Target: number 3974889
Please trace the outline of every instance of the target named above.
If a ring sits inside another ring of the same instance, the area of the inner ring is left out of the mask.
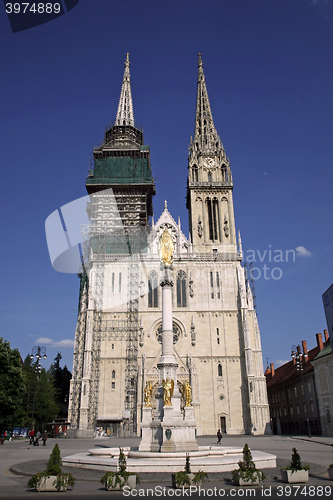
[[[59,2],[54,4],[50,3],[21,3],[15,2],[17,3],[6,3],[6,11],[8,14],[15,13],[13,14],[23,13],[23,14],[31,12],[31,13],[40,14],[46,13],[49,14],[53,13],[57,14],[60,13],[61,7]]]

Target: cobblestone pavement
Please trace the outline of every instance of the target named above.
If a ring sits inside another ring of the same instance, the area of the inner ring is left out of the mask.
[[[332,438],[314,438],[278,436],[257,437],[253,436],[228,436],[223,439],[223,446],[242,446],[246,441],[251,448],[277,454],[277,468],[264,470],[266,477],[264,485],[250,489],[235,488],[231,480],[231,472],[226,472],[211,474],[202,487],[201,493],[177,490],[171,489],[171,473],[140,474],[141,482],[135,495],[135,491],[127,494],[105,491],[99,481],[104,472],[92,470],[68,467],[63,467],[63,471],[72,473],[76,480],[75,489],[64,494],[73,499],[85,498],[98,499],[102,497],[116,499],[128,496],[149,496],[152,498],[178,496],[196,498],[211,497],[215,498],[241,496],[269,497],[273,499],[300,498],[305,499],[309,496],[313,498],[333,498],[333,483],[328,480],[327,471],[328,464],[333,462]],[[0,447],[0,494],[1,500],[10,499],[33,499],[37,495],[40,500],[40,494],[27,489],[28,476],[45,469],[47,461],[55,440],[48,440],[47,447],[31,448],[26,441],[7,443]],[[303,462],[307,462],[311,465],[309,481],[306,486],[302,486],[303,490],[297,490],[297,486],[291,487],[281,482],[280,468],[288,463],[291,457],[291,451],[294,446],[300,451]],[[77,453],[96,447],[137,446],[139,442],[139,438],[112,440],[108,439],[76,440],[58,440],[62,457]],[[42,493],[42,500],[57,499],[59,495],[63,499],[64,493],[46,493]],[[199,444],[215,444],[215,436],[198,437]]]

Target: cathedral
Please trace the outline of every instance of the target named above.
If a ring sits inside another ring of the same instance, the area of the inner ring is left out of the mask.
[[[172,208],[165,201],[164,212],[154,219],[152,202],[155,190],[151,168],[149,146],[144,144],[143,131],[134,120],[130,78],[130,62],[127,54],[116,120],[106,127],[103,141],[93,151],[94,163],[85,183],[90,199],[87,208],[90,224],[85,230],[86,241],[80,274],[80,299],[74,349],[73,374],[70,391],[68,437],[92,437],[98,427],[110,436],[139,436],[145,399],[144,389],[148,382],[152,392],[152,411],[154,415],[159,381],[157,364],[161,353],[162,317],[161,263],[158,248],[159,238],[166,228],[173,240],[174,250],[172,268],[172,322],[174,354],[178,363],[177,380],[183,413],[185,405],[184,387],[190,383],[197,435],[213,435],[220,428],[225,434],[270,434],[269,409],[263,367],[260,334],[251,290],[242,266],[242,250],[240,234],[236,234],[233,204],[233,183],[230,163],[214,124],[207,91],[202,61],[199,53],[194,136],[190,138],[186,203],[189,217],[189,237],[185,236],[178,221],[171,216]]]

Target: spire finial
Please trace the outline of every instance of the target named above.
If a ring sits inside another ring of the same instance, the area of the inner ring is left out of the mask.
[[[119,101],[117,114],[116,119],[117,125],[129,125],[134,126],[134,121],[132,100],[130,80],[130,67],[129,54],[127,51],[126,56],[125,67],[122,86],[121,93]]]
[[[167,200],[165,200],[164,203],[164,210],[167,210]]]

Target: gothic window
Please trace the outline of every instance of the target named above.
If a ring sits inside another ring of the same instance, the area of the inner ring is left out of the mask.
[[[219,236],[218,235],[218,201],[215,197],[213,200],[213,223],[214,239],[217,240],[218,240]]]
[[[209,233],[209,239],[213,241],[214,237],[213,236],[213,225],[212,210],[212,206],[210,198],[207,198],[206,201],[207,208],[208,214]]]
[[[178,272],[177,277],[177,307],[186,307],[186,276],[185,272],[181,270],[181,271]]]
[[[115,274],[113,271],[112,276],[112,293],[114,293],[114,288],[115,278]]]
[[[148,307],[158,307],[158,284],[157,273],[153,272],[149,274],[148,281]]]
[[[112,379],[115,379],[115,370],[113,370],[112,373]]]
[[[212,183],[212,175],[209,171],[208,176],[208,182],[211,183]]]
[[[211,293],[211,298],[214,299],[214,294],[213,285],[214,287],[213,278],[213,272],[210,272],[210,277]]]
[[[218,364],[218,377],[222,377],[223,376],[222,373],[222,365],[220,364]]]
[[[211,241],[218,240],[219,238],[219,228],[218,205],[218,201],[215,197],[212,202],[211,198],[207,198],[206,201],[207,208],[208,214],[209,234],[209,238]]]
[[[121,293],[121,287],[122,277],[122,273],[119,273],[119,293]]]
[[[115,382],[111,382],[111,389],[114,390],[115,390]]]

